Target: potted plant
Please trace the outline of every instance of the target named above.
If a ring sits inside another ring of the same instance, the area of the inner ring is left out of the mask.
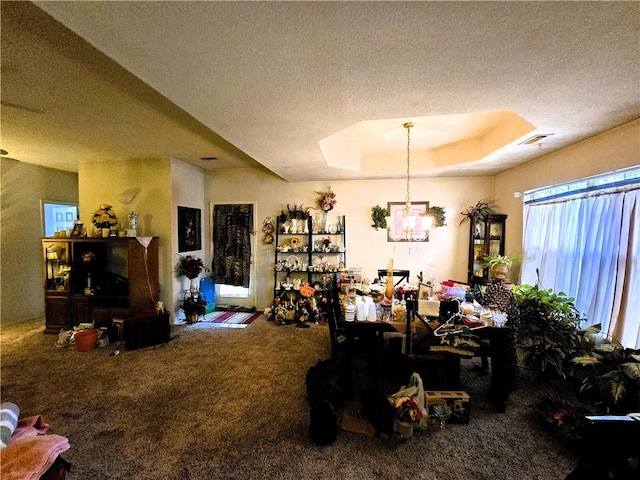
[[[521,255],[516,255],[506,256],[498,254],[491,254],[482,258],[480,265],[483,268],[488,268],[491,278],[503,280],[507,280],[510,268],[516,263],[521,262]]]
[[[617,341],[600,335],[600,325],[595,325],[581,332],[580,348],[570,362],[576,368],[575,377],[580,381],[579,394],[587,401],[596,407],[597,413],[625,414],[638,408],[640,377],[640,350],[625,348]]]
[[[197,292],[185,291],[184,297],[180,307],[185,314],[186,322],[190,324],[197,322],[199,316],[205,315],[206,304],[199,291]]]
[[[490,214],[493,213],[493,208],[488,200],[479,200],[475,206],[470,206],[464,211],[460,214],[464,216],[460,222],[460,226],[468,219],[474,223],[480,221],[485,221]]]
[[[536,285],[514,285],[513,290],[520,314],[520,319],[517,334],[517,349],[520,363],[528,373],[532,381],[542,376],[552,376],[566,378],[565,369],[565,361],[577,348],[580,342],[579,325],[584,319],[574,305],[574,299],[561,292],[556,293],[551,289],[544,289]]]

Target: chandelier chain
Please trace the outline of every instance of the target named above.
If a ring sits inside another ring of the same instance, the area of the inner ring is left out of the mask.
[[[402,125],[407,129],[407,171],[406,194],[406,210],[410,209],[411,204],[410,193],[410,129],[414,126],[414,122],[407,122]]]

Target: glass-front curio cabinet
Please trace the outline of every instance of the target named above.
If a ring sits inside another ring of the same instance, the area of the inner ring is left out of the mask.
[[[490,214],[483,220],[470,221],[470,237],[469,250],[468,273],[468,283],[472,284],[486,284],[489,278],[489,273],[488,268],[481,268],[482,259],[486,256],[497,254],[504,255],[505,247],[505,226],[507,215],[501,214]]]

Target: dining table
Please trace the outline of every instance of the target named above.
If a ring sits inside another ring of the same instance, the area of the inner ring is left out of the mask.
[[[438,350],[438,338],[432,333],[443,323],[442,319],[424,316],[418,313],[417,302],[406,301],[406,316],[402,321],[360,320],[346,321],[342,318],[338,320],[338,326],[346,336],[345,345],[346,372],[350,386],[358,342],[365,339],[368,349],[366,357],[372,373],[371,377],[374,388],[379,387],[381,382],[385,334],[397,334],[403,337],[402,353],[410,362],[417,354],[414,330],[419,323],[426,329],[431,337],[426,348],[427,353],[432,347],[435,354]],[[490,398],[496,411],[505,413],[511,389],[509,380],[508,357],[509,342],[512,340],[509,326],[487,326],[474,329],[473,334],[483,340],[483,348],[472,354],[458,355],[458,357],[487,356],[490,360]],[[459,361],[457,361],[458,371],[452,375],[453,381],[449,386],[459,389]],[[447,353],[453,356],[457,353]]]

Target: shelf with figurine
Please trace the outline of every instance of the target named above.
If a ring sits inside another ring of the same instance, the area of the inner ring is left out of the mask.
[[[320,274],[342,271],[346,264],[346,248],[345,217],[339,215],[334,218],[334,224],[321,223],[326,219],[327,215],[317,215],[313,217],[306,211],[295,205],[292,207],[287,204],[287,210],[278,215],[273,229],[275,236],[274,261],[274,301],[285,292],[299,294],[299,287],[308,284],[317,291],[316,296],[322,291]],[[324,232],[326,224],[328,229],[335,233]]]

